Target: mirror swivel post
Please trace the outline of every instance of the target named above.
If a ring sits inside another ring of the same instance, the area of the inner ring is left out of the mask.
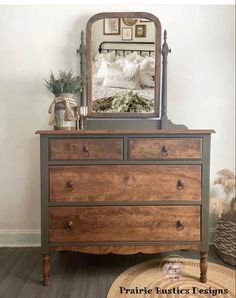
[[[167,32],[165,29],[164,34],[164,43],[163,43],[161,52],[162,56],[162,65],[163,63],[162,72],[162,102],[161,100],[162,103],[161,108],[162,106],[161,113],[161,128],[164,129],[168,129],[168,125],[167,108],[167,66],[168,60],[167,58],[169,53],[171,53],[171,49],[169,47],[167,43]]]

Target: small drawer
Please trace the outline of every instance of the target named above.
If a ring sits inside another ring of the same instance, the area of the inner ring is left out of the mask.
[[[51,139],[49,145],[49,156],[50,160],[123,160],[123,139]]]
[[[85,207],[50,207],[49,212],[49,242],[62,242],[111,241],[200,241],[200,206],[95,206]]]
[[[52,201],[161,201],[163,200],[168,201],[179,200],[186,201],[201,201],[201,165],[80,165],[78,166],[49,166],[49,173],[50,199]]]
[[[130,138],[129,141],[129,157],[131,160],[154,159],[200,159],[202,156],[202,138]]]

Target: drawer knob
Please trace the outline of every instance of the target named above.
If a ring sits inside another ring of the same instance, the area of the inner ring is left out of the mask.
[[[69,180],[67,183],[67,186],[68,190],[73,190],[74,186],[74,185],[73,181]]]
[[[168,155],[168,148],[165,144],[163,147],[162,145],[161,154],[163,157],[167,157]]]
[[[185,227],[185,225],[183,221],[179,220],[176,222],[176,226],[177,230],[183,230]]]
[[[185,186],[184,182],[181,178],[181,180],[178,180],[177,183],[177,189],[179,190],[183,190]]]
[[[87,158],[89,155],[89,147],[87,146],[83,146],[83,151],[85,156],[86,155]]]
[[[67,230],[72,230],[73,228],[73,224],[74,226],[73,221],[72,222],[71,220],[67,222],[65,228]]]

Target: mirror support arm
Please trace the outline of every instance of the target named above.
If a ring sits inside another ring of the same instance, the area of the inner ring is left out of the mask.
[[[168,59],[167,61],[168,53],[171,53],[171,49],[168,47],[167,40],[167,32],[165,29],[164,34],[164,42],[162,46],[162,50],[161,52],[163,57],[162,62],[163,66],[162,71],[162,116],[167,116],[167,67]]]
[[[80,73],[81,87],[80,91],[81,97],[81,106],[87,106],[86,99],[86,91],[87,77],[86,70],[86,47],[84,41],[84,31],[82,31],[81,34],[81,41],[80,48],[76,50],[78,51],[76,52],[80,54]]]
[[[169,129],[176,130],[180,129],[181,130],[186,130],[187,126],[180,124],[175,124],[170,120],[168,119],[167,112],[167,66],[168,60],[167,58],[169,53],[171,53],[171,49],[169,47],[167,43],[167,32],[165,29],[164,34],[164,43],[163,43],[161,52],[162,56],[162,65],[163,63],[162,72],[162,95],[161,100],[162,98],[161,121],[161,129]]]
[[[165,29],[164,34],[164,43],[163,43],[161,52],[162,54],[162,65],[163,63],[162,72],[162,100],[161,119],[161,128],[163,129],[167,129],[168,127],[167,107],[167,66],[168,60],[167,58],[169,53],[171,53],[171,49],[169,47],[167,43],[167,32]]]
[[[84,31],[81,31],[81,41],[80,48],[76,50],[78,51],[76,52],[80,54],[80,99],[79,118],[79,129],[84,130],[86,127],[86,120],[88,112],[87,101],[87,93],[86,95],[87,87],[87,81],[86,62],[86,56],[87,52],[84,40],[85,40],[84,35]]]

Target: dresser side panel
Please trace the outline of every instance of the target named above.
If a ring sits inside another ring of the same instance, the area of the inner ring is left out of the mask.
[[[206,252],[210,251],[209,250],[209,207],[210,175],[210,155],[211,135],[208,135],[203,137],[203,160],[204,162],[202,168],[202,200],[201,221],[201,234],[202,240],[201,251]]]
[[[48,200],[49,195],[47,194],[49,193],[48,188],[49,188],[48,183],[48,136],[46,135],[41,135],[40,138],[40,156],[41,178],[41,246],[42,254],[47,254],[49,253],[49,249],[48,228],[48,209],[49,205]]]

